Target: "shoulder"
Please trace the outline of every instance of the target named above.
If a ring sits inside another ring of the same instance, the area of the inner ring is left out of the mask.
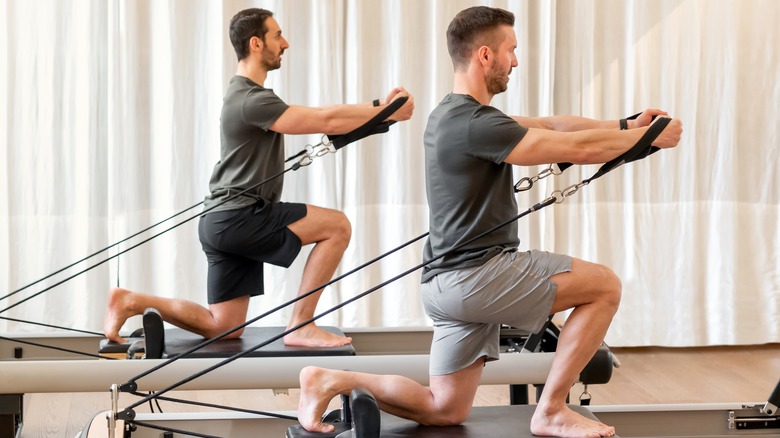
[[[226,98],[243,98],[261,103],[283,103],[282,99],[275,93],[273,89],[264,87],[243,76],[235,75],[230,81],[226,94]]]
[[[444,97],[431,113],[429,117],[429,123],[433,122],[435,126],[444,126],[451,129],[456,127],[463,128],[467,128],[475,112],[479,110],[480,104],[475,100],[469,96],[460,94],[450,93]]]
[[[512,118],[497,108],[489,105],[478,104],[474,109],[471,116],[470,122],[481,124],[487,123],[491,124],[496,122],[505,123],[509,122],[516,123]]]
[[[261,86],[256,86],[249,89],[247,93],[247,97],[249,98],[265,104],[284,104],[284,102],[273,90],[269,88],[265,88]]]

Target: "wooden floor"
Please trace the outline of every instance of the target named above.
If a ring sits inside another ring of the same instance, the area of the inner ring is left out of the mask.
[[[614,370],[611,381],[605,385],[593,385],[588,388],[593,404],[719,403],[723,402],[764,403],[780,378],[780,343],[760,346],[740,347],[715,347],[687,349],[649,348],[613,349],[622,366]],[[39,394],[26,395],[24,399],[24,424],[22,438],[74,437],[97,411],[110,409],[109,393]],[[296,410],[298,391],[292,389],[288,395],[275,395],[269,390],[247,390],[243,391],[224,391],[174,392],[171,396],[194,400],[259,410]],[[483,406],[508,404],[508,390],[506,386],[483,386],[479,390],[474,404]],[[159,402],[164,412],[188,412],[208,409],[167,402]],[[571,392],[571,401],[576,402],[583,390],[582,385],[575,385]],[[125,395],[126,399],[120,399],[120,406],[130,404],[138,399]],[[148,404],[136,412],[149,412]]]

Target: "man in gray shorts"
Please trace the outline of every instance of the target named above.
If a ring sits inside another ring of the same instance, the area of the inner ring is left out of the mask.
[[[662,110],[647,110],[622,131],[618,120],[602,121],[566,116],[537,118],[509,117],[489,104],[493,96],[506,90],[511,70],[517,66],[514,15],[501,9],[479,6],[461,11],[448,26],[447,41],[455,72],[453,90],[430,115],[424,137],[427,193],[430,210],[430,233],[423,258],[429,262],[422,275],[422,292],[425,308],[435,325],[430,357],[430,387],[425,387],[403,376],[384,376],[308,367],[300,375],[299,421],[309,431],[328,431],[332,428],[320,421],[330,399],[360,386],[371,391],[384,411],[428,425],[449,425],[463,423],[469,414],[485,362],[498,359],[499,324],[504,323],[535,332],[551,314],[573,308],[560,335],[556,355],[530,426],[532,433],[546,436],[591,437],[614,435],[614,428],[585,418],[567,407],[566,398],[578,375],[600,345],[619,303],[621,291],[620,279],[606,267],[565,256],[539,251],[518,252],[517,224],[508,225],[470,243],[462,244],[518,214],[513,188],[512,164],[526,166],[562,162],[603,164],[631,148],[647,130],[653,116],[666,116]],[[659,147],[675,147],[681,135],[681,121],[673,119],[653,144]]]
[[[273,91],[263,86],[269,71],[280,68],[283,53],[289,46],[270,10],[252,8],[238,12],[231,20],[229,32],[238,60],[237,73],[231,80],[223,102],[221,118],[221,153],[210,180],[210,193],[204,202],[206,213],[200,219],[199,236],[208,260],[208,308],[187,300],[163,298],[118,288],[111,291],[104,327],[105,334],[110,340],[123,341],[118,332],[126,320],[150,307],[157,308],[165,321],[208,338],[218,335],[245,322],[250,297],[263,294],[263,263],[287,267],[293,262],[303,245],[315,244],[306,263],[299,289],[299,295],[310,291],[330,280],[350,240],[351,228],[347,217],[339,211],[303,204],[279,202],[283,186],[282,178],[275,178],[240,196],[235,195],[282,172],[284,168],[284,134],[343,134],[358,128],[381,111],[392,100],[405,96],[409,100],[389,118],[396,121],[408,120],[413,113],[414,99],[401,87],[393,89],[385,99],[377,99],[372,103],[314,108],[287,105]],[[350,338],[332,334],[310,323],[284,337],[286,345],[319,347],[340,346],[351,342]],[[295,303],[288,328],[296,326],[312,318],[322,289]],[[243,330],[238,330],[229,337],[239,337]]]

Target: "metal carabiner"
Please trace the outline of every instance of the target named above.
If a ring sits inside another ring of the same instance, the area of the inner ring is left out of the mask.
[[[315,157],[320,157],[326,155],[330,153],[335,152],[335,148],[333,147],[332,143],[326,144],[320,143],[317,151],[315,155]]]
[[[537,175],[537,179],[543,179],[551,175],[558,175],[562,173],[561,171],[556,172],[554,169],[552,163],[550,166],[542,171]]]
[[[563,188],[562,194],[565,198],[566,197],[572,196],[577,193],[579,189],[589,184],[588,183],[588,182],[583,181],[583,182],[578,183],[570,186],[564,189]]]
[[[312,164],[313,160],[312,156],[308,153],[307,153],[301,157],[298,161],[298,163],[300,167],[304,167],[309,165]]]
[[[540,180],[552,175],[558,176],[563,172],[558,166],[554,164],[550,164],[548,167],[535,176],[529,177],[523,177],[515,184],[514,188],[516,193],[524,191],[531,189],[536,181]]]
[[[515,192],[520,192],[529,190],[533,187],[534,181],[535,180],[531,177],[523,177],[514,185]]]

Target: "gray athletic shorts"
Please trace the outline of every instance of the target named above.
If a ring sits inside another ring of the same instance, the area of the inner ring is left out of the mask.
[[[534,250],[526,252],[508,251],[497,255],[481,266],[440,273],[422,285],[422,297],[426,312],[433,321],[434,333],[430,356],[430,375],[445,375],[464,369],[483,356],[489,361],[499,359],[499,330],[501,323],[534,333],[540,330],[550,314],[558,286],[549,278],[555,274],[571,271],[572,257]]]

